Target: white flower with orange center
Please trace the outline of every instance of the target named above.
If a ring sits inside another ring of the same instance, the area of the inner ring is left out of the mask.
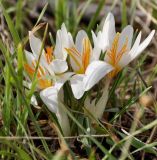
[[[110,13],[109,13],[105,21],[102,31],[99,31],[97,35],[97,36],[92,32],[94,44],[95,48],[99,50],[99,48],[102,52],[106,52],[105,55],[104,61],[109,63],[110,64],[114,67],[114,69],[109,75],[110,77],[114,77],[123,67],[127,65],[138,56],[142,53],[143,50],[147,47],[154,35],[155,31],[153,30],[145,40],[141,43],[140,44],[141,36],[141,31],[138,35],[134,43],[133,42],[133,29],[131,25],[126,26],[122,31],[121,33],[116,33],[115,28],[115,23],[114,16]],[[98,54],[97,57],[99,59],[100,54]]]
[[[56,59],[53,53],[53,49],[52,47],[48,47],[47,46],[46,51],[43,49],[41,54],[41,58],[40,58],[38,70],[37,69],[38,87],[40,89],[44,89],[51,86],[54,86],[58,79],[63,76],[68,69],[68,66],[66,61],[61,59]],[[30,46],[33,53],[26,51],[25,52],[27,62],[25,65],[25,69],[30,76],[32,78],[34,74],[37,63],[38,59],[39,61],[39,56],[42,44],[41,40],[33,35],[33,32],[29,32],[29,36]]]
[[[60,106],[59,97],[59,92],[62,87],[67,80],[71,77],[73,73],[67,72],[68,68],[67,61],[66,63],[65,58],[61,59],[55,57],[57,51],[59,51],[59,48],[55,49],[51,47],[47,47],[45,52],[43,48],[42,52],[39,50],[41,50],[42,43],[40,39],[34,36],[33,31],[29,32],[29,37],[30,47],[33,53],[26,51],[25,50],[25,54],[27,62],[24,66],[24,67],[26,71],[29,75],[31,79],[33,78],[37,64],[38,60],[39,64],[37,72],[37,81],[38,79],[37,87],[41,90],[40,95],[41,98],[51,112],[54,112],[58,118],[60,124],[66,135],[69,134],[69,130],[67,125],[69,125],[68,117],[67,117],[66,113],[61,110],[63,109],[58,106]],[[67,54],[66,52],[62,53],[62,52],[57,53],[59,54],[63,54],[59,57],[61,57],[65,54]],[[40,51],[41,52],[41,54],[40,61],[39,58]],[[62,44],[60,44],[61,47],[65,46]],[[63,49],[61,48],[60,48],[60,52]],[[64,124],[66,124],[66,128],[65,126]]]
[[[92,103],[88,97],[85,102],[85,107],[97,118],[101,118],[103,114],[108,98],[109,87],[111,79],[124,67],[127,65],[138,56],[142,53],[143,50],[147,47],[154,35],[155,31],[153,30],[145,40],[141,43],[140,44],[141,36],[141,31],[138,35],[134,43],[132,42],[133,36],[133,30],[132,26],[129,25],[124,28],[121,33],[116,33],[115,28],[115,23],[114,16],[110,13],[109,13],[105,21],[102,31],[98,31],[97,37],[93,31],[92,33],[94,44],[94,50],[96,50],[97,54],[95,55],[95,59],[99,59],[100,57],[101,52],[105,54],[104,61],[101,62],[106,62],[113,66],[114,69],[109,73],[106,79],[104,88],[102,89],[103,93],[97,104],[96,104],[94,99]]]
[[[69,55],[70,59],[70,63],[72,68],[75,73],[75,74],[70,80],[71,85],[73,93],[75,97],[75,98],[79,99],[83,96],[84,92],[89,90],[90,89],[101,79],[113,69],[113,68],[110,64],[103,62],[94,59],[96,53],[92,48],[90,41],[85,31],[81,30],[82,31],[79,31],[76,37],[76,40],[75,45],[72,39],[70,39],[71,41],[71,46],[70,48],[66,48],[66,50]]]

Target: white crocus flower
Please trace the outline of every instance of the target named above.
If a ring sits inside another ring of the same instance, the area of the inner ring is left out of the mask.
[[[114,77],[121,69],[127,65],[138,56],[142,53],[143,50],[147,47],[154,35],[155,31],[153,30],[145,40],[141,43],[140,44],[141,36],[141,31],[138,35],[135,41],[132,46],[133,33],[133,29],[131,25],[126,26],[121,33],[116,33],[114,16],[110,13],[109,13],[105,21],[102,31],[98,32],[97,36],[92,32],[93,39],[94,43],[94,49],[99,50],[106,54],[105,55],[104,59],[104,63],[106,62],[113,66],[114,68],[115,69],[108,74],[108,78],[106,80],[106,84],[103,89],[103,94],[98,103],[95,106],[95,103],[91,103],[91,108],[88,107],[90,107],[90,103],[88,99],[86,101],[85,105],[88,110],[91,111],[96,118],[101,118],[106,105],[108,99],[108,95],[109,85],[112,77]],[[99,53],[94,57],[99,60],[100,54],[101,52],[97,52]]]
[[[96,48],[102,49],[100,50],[107,53],[105,55],[104,61],[109,63],[110,64],[114,67],[114,70],[110,73],[110,77],[112,77],[116,75],[121,69],[127,65],[138,56],[141,54],[144,49],[148,46],[154,35],[155,31],[154,29],[145,40],[141,43],[140,44],[141,37],[141,33],[140,31],[134,43],[132,41],[133,39],[133,29],[131,25],[126,26],[122,31],[121,33],[117,32],[116,34],[115,26],[115,22],[114,17],[112,14],[113,13],[109,13],[105,21],[102,31],[99,31],[97,36],[97,38],[93,31],[92,34],[95,47]]]
[[[61,124],[66,119],[67,119],[67,123],[66,121],[65,124],[69,124],[68,118],[65,112],[62,113],[62,109],[59,109],[58,93],[66,81],[71,77],[73,73],[67,72],[66,72],[68,68],[67,62],[63,59],[56,58],[53,54],[53,48],[49,47],[50,48],[46,48],[46,52],[43,48],[41,55],[40,61],[39,62],[39,66],[37,72],[37,78],[38,80],[37,87],[43,91],[40,92],[40,96],[44,103],[46,104],[50,111],[54,112],[58,118],[63,131],[67,136],[67,131],[64,131],[65,127],[64,128],[64,124]],[[33,35],[33,32],[29,32],[29,40],[31,49],[33,53],[26,51],[25,52],[26,57],[27,61],[27,64],[25,64],[25,69],[28,74],[29,74],[30,78],[34,78],[33,77],[39,56],[42,44],[41,40]],[[53,95],[50,100],[49,99],[49,95]]]
[[[71,46],[70,48],[66,48],[66,50],[70,57],[71,66],[75,74],[70,80],[71,85],[74,96],[76,99],[80,99],[83,95],[85,91],[87,91],[92,88],[95,84],[99,82],[100,78],[101,79],[113,69],[112,66],[107,63],[99,61],[99,60],[94,61],[94,56],[95,52],[92,49],[92,47],[89,39],[85,31],[81,30],[82,31],[79,31],[76,37],[76,40],[75,45],[72,39],[71,40]]]

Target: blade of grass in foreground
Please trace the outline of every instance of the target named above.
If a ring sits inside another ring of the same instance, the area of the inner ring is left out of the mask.
[[[109,153],[113,153],[112,152],[116,147],[121,145],[122,144],[126,141],[135,136],[152,128],[157,125],[157,120],[154,120],[154,121],[148,124],[137,130],[131,134],[129,134],[129,135],[125,137],[116,144],[115,143],[109,151]],[[107,159],[108,157],[108,155],[107,155],[102,159]]]
[[[122,3],[122,30],[127,24],[127,11],[126,0],[123,0]]]
[[[14,26],[13,22],[9,15],[6,11],[6,10],[3,5],[2,2],[2,0],[0,1],[0,5],[2,9],[2,11],[5,17],[7,23],[12,36],[15,44],[17,47],[20,42],[21,41],[18,33]]]
[[[15,86],[19,91],[22,97],[25,107],[27,107],[29,115],[30,115],[31,119],[35,125],[34,125],[36,130],[39,137],[42,137],[43,135],[41,130],[34,116],[34,114],[30,106],[30,102],[29,104],[30,100],[29,101],[28,97],[26,97],[25,92],[24,94],[21,88],[18,84],[19,84],[19,79],[18,81],[17,75],[14,69],[14,68],[9,60],[9,58],[6,54],[6,50],[1,40],[0,41],[0,48],[5,58],[6,62],[8,66],[13,79],[14,79],[15,83],[14,84]],[[49,153],[50,153],[49,147],[48,146],[45,140],[41,139],[42,143],[43,143],[43,147],[44,147],[46,152]]]
[[[27,98],[26,98],[22,90],[21,86],[17,85],[19,84],[19,81],[12,65],[10,61],[8,56],[6,56],[6,54],[5,47],[4,47],[2,42],[0,42],[1,50],[4,55],[4,56],[6,59],[6,61],[9,67],[9,69],[13,78],[15,82],[15,84],[14,84],[20,93],[21,95],[26,108],[28,109],[28,112],[32,120],[35,125],[35,127],[39,136],[42,136],[42,132],[40,128],[36,122],[34,115],[29,105],[30,101],[27,96]],[[3,13],[5,17],[10,31],[14,41],[16,47],[20,42],[20,38],[16,29],[15,28],[13,23],[10,17],[3,6],[2,1],[0,1],[1,3],[0,2],[3,12]],[[41,140],[45,149],[47,153],[50,153],[50,151],[45,140]],[[31,96],[34,92],[35,86],[34,84],[34,88],[31,89],[33,90],[31,90],[29,95]],[[24,119],[26,119],[25,117]]]
[[[143,151],[157,155],[157,150],[156,152],[155,148],[152,147],[155,146],[157,142],[156,141],[153,145],[153,142],[151,146],[151,144],[147,144],[143,142],[135,137],[133,137],[132,142],[132,146],[133,146],[138,149],[132,152],[132,154],[133,154],[141,150],[145,150]],[[116,132],[123,138],[124,138],[128,135],[130,134],[128,132],[127,135],[118,131]]]
[[[15,151],[16,151],[17,155],[18,153],[18,158],[20,158],[22,160],[32,160],[32,159],[28,153],[24,150],[20,148],[20,146],[13,143],[9,143],[8,141],[2,141],[3,144],[5,144]]]
[[[37,63],[35,68],[35,72],[33,76],[31,88],[27,96],[28,96],[28,97],[30,100],[36,88],[37,82],[37,72],[40,64],[38,63],[40,63],[40,59],[42,55],[43,47],[44,49],[44,44],[45,42],[48,29],[48,24],[47,24],[44,32],[44,36],[42,41],[42,45],[41,46],[39,55]]]
[[[107,155],[108,155],[108,157],[114,160],[116,160],[116,156],[115,158],[112,154],[109,153],[107,149],[98,142],[94,137],[90,136],[88,132],[86,130],[77,120],[70,112],[63,104],[62,107],[64,111],[65,109],[65,111],[68,115],[73,121],[75,123],[76,123],[79,128],[87,135],[89,135],[89,139],[94,142],[97,146],[98,147],[99,147],[102,152]]]
[[[6,59],[6,61],[9,67],[9,69],[11,73],[11,75],[12,75],[15,82],[15,84],[14,84],[22,96],[23,101],[26,106],[27,109],[32,121],[34,122],[35,126],[36,129],[39,136],[42,136],[42,132],[40,128],[36,122],[34,115],[29,105],[29,102],[28,97],[27,99],[23,93],[21,86],[17,85],[20,83],[19,80],[16,75],[16,72],[15,72],[10,60],[8,59],[10,58],[5,55],[5,52],[6,54],[5,47],[3,45],[2,41],[1,44],[1,49]],[[20,40],[17,30],[15,28],[13,23],[10,17],[7,13],[2,4],[1,2],[2,10],[3,8],[3,13],[5,17],[8,24],[9,29],[12,35],[15,45],[18,46],[19,42],[20,44]],[[47,153],[50,153],[50,151],[45,140],[41,140],[45,149]],[[35,89],[31,89],[32,93],[30,94],[33,94],[34,90]],[[27,119],[25,118],[24,118],[25,120]]]
[[[68,17],[67,19],[69,12],[69,5],[68,7],[69,3],[68,5],[68,0],[56,0],[55,3],[55,22],[57,29],[59,29],[63,22],[67,25],[67,23]]]
[[[18,82],[19,82],[18,84],[20,87],[22,91],[23,92],[24,92],[23,83],[23,51],[22,44],[19,44],[17,48],[17,72]],[[28,110],[27,107],[23,107],[25,108],[21,107],[23,106],[23,99],[21,95],[21,94],[17,88],[17,105],[16,103],[17,109],[17,115],[24,127],[25,129],[26,127],[27,118],[28,114]],[[17,135],[21,135],[22,137],[22,129],[19,125],[18,123],[17,130]],[[23,112],[20,111],[23,110]]]
[[[8,65],[6,64],[4,69],[4,73],[3,73],[5,81],[5,88],[4,97],[3,101],[4,99],[4,104],[2,110],[3,108],[2,113],[2,115],[4,123],[4,130],[6,131],[4,131],[6,135],[8,135],[10,131],[10,124],[12,116],[11,117],[12,104],[11,106],[12,99],[11,101],[12,97],[11,99],[12,95],[12,88],[10,83],[11,79],[11,75]]]
[[[137,153],[135,152],[139,152],[143,150],[146,152],[153,153],[157,156],[157,149],[153,147],[157,146],[157,142],[155,142],[148,144],[144,144],[136,150],[131,153],[132,154]],[[137,141],[138,141],[138,140],[137,139]]]
[[[130,106],[136,102],[139,98],[140,97],[150,90],[152,87],[151,86],[147,88],[137,97],[131,98],[126,106],[124,106],[113,118],[109,121],[112,123],[114,121],[120,116],[124,113],[125,113],[125,112],[129,107]]]
[[[76,14],[77,16],[75,27],[74,25],[75,28],[72,30],[74,31],[73,34],[75,37],[77,30],[77,28],[86,10],[93,0],[88,0],[85,2],[86,1],[83,2],[84,4],[79,14],[77,10]]]
[[[22,13],[23,5],[23,0],[18,0],[18,1],[16,5],[16,20],[15,27],[17,31],[20,31],[21,26],[22,22],[23,18],[22,20],[23,16],[23,11]]]
[[[101,0],[99,3],[95,13],[90,21],[89,26],[88,24],[87,32],[90,33],[92,29],[93,29],[95,24],[96,24],[98,17],[100,13],[103,8],[106,1],[107,0]]]
[[[134,133],[135,132],[138,125],[138,123],[144,112],[144,107],[138,107],[137,105],[137,109],[135,111],[133,121],[130,128],[129,133],[130,134]],[[118,159],[125,160],[127,157],[129,153],[130,155],[130,146],[132,145],[133,141],[133,137],[129,138],[129,140],[125,141],[124,145],[122,146],[120,158]]]
[[[38,24],[43,16],[48,6],[48,3],[46,3],[42,10],[40,14],[34,27],[35,28]]]

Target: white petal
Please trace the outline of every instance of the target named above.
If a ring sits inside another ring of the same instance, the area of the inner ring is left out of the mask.
[[[60,40],[62,44],[62,53],[63,57],[62,60],[66,60],[67,56],[67,51],[66,53],[65,47],[69,47],[69,36],[70,32],[69,34],[68,32],[64,23],[63,23],[61,27],[60,37],[62,38]]]
[[[128,64],[133,60],[141,54],[139,53],[143,53],[142,52],[149,44],[153,37],[155,33],[155,30],[153,30],[145,40],[139,45],[141,37],[141,31],[137,37],[135,42],[132,48],[129,53],[125,55],[125,53],[121,59],[120,64],[122,67],[127,65]]]
[[[103,31],[99,31],[97,35],[97,39],[95,39],[95,46],[102,49],[103,52],[105,52],[107,48],[109,48],[111,46],[113,39],[115,35],[115,28],[114,24],[113,19],[109,16],[106,20],[104,24]]]
[[[137,56],[148,46],[153,37],[155,33],[155,30],[152,30],[148,37],[141,43],[138,49],[136,55],[137,53]]]
[[[69,43],[70,33],[68,33],[66,27],[64,23],[63,23],[61,27],[61,30],[58,30],[57,33],[56,40],[56,44],[54,52],[55,58],[59,59],[66,60],[67,56],[67,51],[66,53],[65,48],[68,48],[69,47]]]
[[[76,38],[76,44],[75,42],[76,46],[76,47],[80,54],[81,52],[82,54],[83,46],[83,39],[87,37],[88,37],[85,31],[84,30],[80,30],[77,35]]]
[[[105,20],[103,28],[103,31],[106,31],[106,26],[107,28],[109,23],[110,24],[112,25],[112,30],[109,30],[113,32],[111,33],[115,32],[115,22],[114,15],[110,12],[109,12]]]
[[[70,79],[70,77],[75,73],[71,72],[67,72],[63,74],[62,74],[58,76],[57,75],[57,80],[54,86],[59,92],[60,90],[66,81]]]
[[[68,33],[65,25],[64,22],[61,26],[61,30],[63,34],[63,35],[67,35],[67,33]]]
[[[74,46],[74,43],[73,38],[71,34],[72,33],[68,33],[68,46],[65,47],[70,48]]]
[[[31,103],[33,106],[37,106],[38,105],[36,97],[33,95],[31,98]]]
[[[42,48],[42,43],[40,39],[34,36],[32,31],[29,31],[29,40],[31,49],[34,55],[39,55],[40,54],[41,46]],[[44,49],[43,52],[44,54]]]
[[[30,46],[34,56],[36,60],[37,62],[39,57],[39,56],[42,45],[42,44],[41,40],[33,35],[33,32],[29,31],[29,36]],[[48,69],[49,72],[53,74],[53,73],[49,67],[45,56],[45,52],[43,48],[40,60],[40,64]]]
[[[40,96],[42,100],[51,112],[57,113],[58,107],[58,93],[57,89],[53,87],[48,87],[50,88],[47,88],[40,92]]]
[[[94,44],[94,48],[101,50],[103,50],[103,52],[105,47],[106,49],[105,44],[106,46],[104,38],[101,31],[98,32],[97,37],[96,36],[94,32],[92,30],[92,36]],[[106,38],[106,37],[105,36],[105,38]],[[96,51],[96,50],[95,49],[95,51]],[[98,56],[97,55],[97,57],[98,57]]]
[[[93,55],[91,57],[91,61],[99,60],[101,52],[101,49],[98,47],[94,47],[91,55]]]
[[[133,34],[133,27],[130,25],[129,25],[125,27],[120,35],[120,36],[118,44],[118,52],[122,49],[123,45],[127,42],[125,41],[128,41],[128,45],[127,46],[128,50],[130,50],[132,42]]]
[[[52,69],[56,74],[60,74],[65,72],[66,70],[67,72],[68,67],[67,62],[63,60],[57,59],[53,60],[50,64],[50,65]]]
[[[85,73],[84,84],[85,91],[88,91],[90,89],[97,83],[108,73],[113,69],[113,67],[107,63],[102,61],[95,61],[91,63],[87,68]]]
[[[92,31],[91,31],[94,44],[94,46],[97,46],[97,38],[94,32]]]
[[[62,42],[63,40],[61,34],[62,36],[61,30],[58,30],[57,32],[56,41],[56,45],[54,51],[54,55],[56,59],[63,59],[63,47]]]
[[[126,54],[124,54],[119,62],[119,66],[123,67],[122,68],[128,64],[136,57],[136,53],[140,43],[141,37],[141,32],[140,32],[137,37],[131,50],[129,50],[131,51]]]
[[[70,80],[72,91],[74,95],[75,98],[78,99],[79,99],[83,96],[84,92],[85,92],[83,86],[84,88],[83,81],[84,75],[80,75],[82,74],[78,75],[74,75]]]
[[[73,71],[78,72],[76,71],[80,70],[80,68],[72,58],[70,56],[70,63],[73,70]],[[81,65],[82,64],[81,60],[78,56],[78,63],[79,61]]]
[[[33,64],[34,61],[35,63],[35,58],[33,54],[30,52],[26,50],[24,51],[25,53],[26,59],[28,64],[32,67],[34,67]]]
[[[23,86],[24,86],[29,89],[31,89],[32,83],[31,81],[27,82],[29,81],[23,81]]]
[[[111,45],[116,33],[115,28],[115,21],[114,17],[112,13],[109,13],[107,16],[107,17],[104,24],[102,33],[102,37],[103,45],[102,43],[103,47],[103,51],[105,51],[107,46],[108,47]]]
[[[73,70],[73,71],[77,71],[80,70],[80,66],[82,66],[82,56],[79,54],[73,52],[71,57],[71,54],[70,57],[70,64]],[[77,61],[77,62],[76,63],[76,61]]]

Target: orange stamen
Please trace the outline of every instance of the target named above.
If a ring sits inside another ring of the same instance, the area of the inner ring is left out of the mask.
[[[31,78],[33,75],[35,70],[31,67],[30,66],[29,64],[24,64],[24,68]]]
[[[83,41],[83,52],[81,55],[79,52],[75,47],[69,48],[65,48],[65,49],[67,52],[71,57],[79,68],[77,71],[74,71],[79,74],[84,74],[86,70],[86,69],[90,62],[90,58],[92,49],[91,44],[88,38],[84,38]]]
[[[39,67],[37,73],[38,82],[38,86],[41,90],[42,89],[52,86],[52,82],[50,80],[42,78],[45,77],[45,73],[43,68],[40,66]],[[29,64],[24,64],[24,68],[31,78],[33,78],[35,71],[34,67],[33,69]],[[33,61],[33,67],[34,65],[35,61],[34,63]]]
[[[124,44],[120,50],[121,51],[118,51],[118,47],[119,43],[118,45],[120,34],[121,33],[117,33],[113,41],[111,49],[107,52],[108,58],[109,56],[109,62],[115,69],[111,72],[109,73],[109,77],[111,77],[111,78],[115,76],[121,69],[121,68],[118,63],[119,63],[119,62],[122,57],[127,51],[128,42],[128,38],[126,38],[126,40]]]
[[[46,79],[41,79],[38,81],[38,85],[40,89],[44,89],[48,87],[52,86],[52,82],[50,80]]]
[[[92,49],[91,44],[88,38],[85,38],[83,41],[83,49],[82,60],[84,71],[84,73],[86,69],[90,62],[91,51]]]
[[[49,65],[53,59],[53,47],[46,47],[46,52],[45,53],[46,59]]]
[[[67,52],[71,57],[79,68],[79,70],[75,72],[79,73],[82,73],[82,66],[78,60],[77,58],[82,58],[81,57],[81,56],[77,50],[75,50],[77,49],[73,47],[71,48],[65,48],[65,49]],[[77,57],[76,56],[77,54]]]
[[[120,35],[121,34],[117,33],[113,41],[111,49],[107,52],[107,56],[108,55],[110,59],[109,63],[114,66],[115,66],[116,62],[116,56],[118,47],[118,43]]]

